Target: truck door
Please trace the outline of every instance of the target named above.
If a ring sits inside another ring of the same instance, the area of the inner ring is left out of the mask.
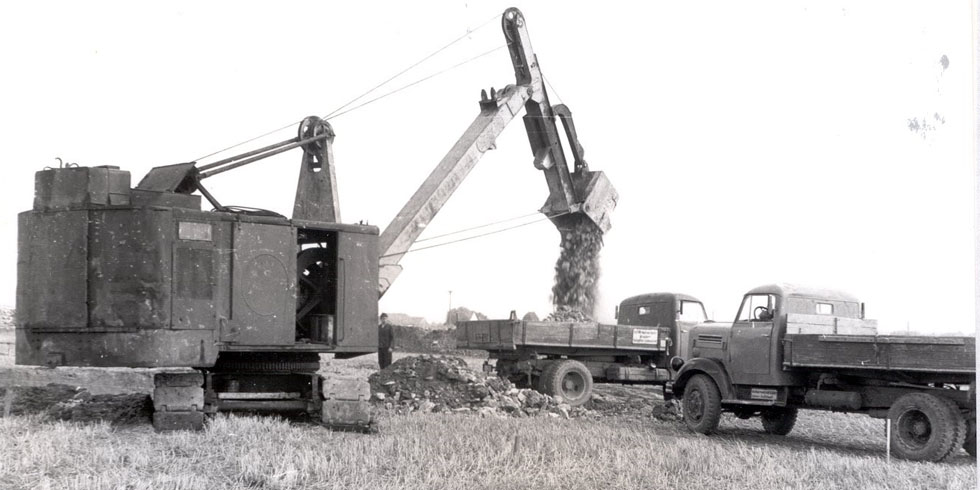
[[[690,331],[694,326],[707,320],[707,316],[702,303],[696,301],[684,300],[678,300],[677,315],[674,343],[671,350],[671,354],[685,359],[689,359],[690,335]]]
[[[773,330],[773,319],[776,312],[776,296],[772,294],[752,294],[746,295],[732,328],[729,353],[732,378],[735,384],[765,384],[770,373],[771,345]]]

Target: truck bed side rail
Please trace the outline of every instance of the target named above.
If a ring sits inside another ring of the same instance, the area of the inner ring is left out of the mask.
[[[929,373],[954,373],[976,375],[976,356],[975,337],[932,337],[798,334],[786,334],[784,342],[784,367],[808,367],[845,369],[886,370]]]
[[[540,348],[615,349],[650,352],[667,350],[669,338],[669,330],[665,328],[623,325],[611,325],[594,322],[542,322],[507,320],[460,321],[457,325],[457,348],[499,351],[512,351],[522,347]]]

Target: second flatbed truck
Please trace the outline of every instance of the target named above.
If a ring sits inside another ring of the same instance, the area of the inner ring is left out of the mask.
[[[687,334],[694,325],[707,320],[702,302],[691,296],[677,293],[652,293],[626,298],[617,308],[617,325],[594,322],[522,321],[512,314],[510,319],[460,322],[457,326],[457,348],[487,350],[491,360],[496,360],[495,366],[485,365],[486,370],[494,369],[500,377],[509,379],[519,386],[535,388],[544,393],[559,397],[572,406],[582,405],[591,398],[593,382],[664,385],[673,378],[668,365],[671,357],[686,356]]]

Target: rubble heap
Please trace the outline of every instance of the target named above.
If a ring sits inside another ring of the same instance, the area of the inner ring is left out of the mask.
[[[391,365],[369,377],[372,393],[371,402],[401,412],[419,411],[424,412],[477,412],[485,416],[492,415],[521,417],[547,414],[566,417],[586,415],[588,411],[581,408],[573,408],[559,400],[530,389],[518,389],[510,381],[470,369],[462,358],[452,357],[421,355],[399,359]]]
[[[597,290],[600,273],[599,256],[603,243],[601,229],[585,216],[571,217],[574,221],[570,227],[560,229],[561,239],[560,255],[555,266],[555,281],[552,289],[553,303],[557,310],[563,308],[579,311],[590,320],[594,315],[594,309],[598,294]]]
[[[11,415],[41,414],[51,419],[80,422],[95,422],[102,421],[120,425],[149,423],[153,407],[150,396],[146,394],[108,394],[94,395],[84,388],[52,383],[45,386],[15,387],[0,387],[0,398],[4,403],[4,408],[0,415],[4,416]]]

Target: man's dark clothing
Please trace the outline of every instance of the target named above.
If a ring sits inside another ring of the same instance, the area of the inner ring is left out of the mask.
[[[378,358],[379,366],[382,370],[392,363],[393,337],[393,330],[391,325],[386,322],[382,322],[378,328]]]

